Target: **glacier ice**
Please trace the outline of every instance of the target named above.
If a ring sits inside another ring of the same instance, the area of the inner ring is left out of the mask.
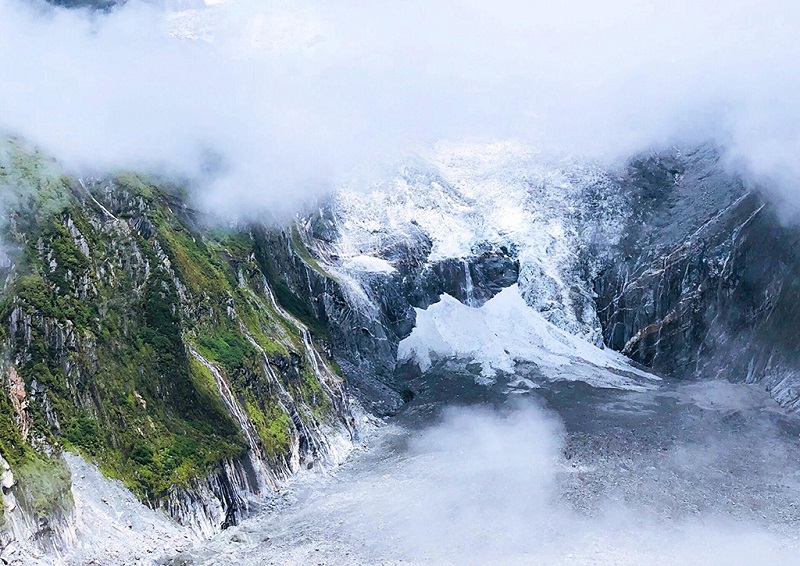
[[[623,355],[608,349],[602,349],[553,325],[540,314],[528,306],[522,297],[518,285],[511,285],[478,308],[468,306],[447,295],[443,295],[440,301],[424,310],[417,309],[417,325],[408,337],[400,342],[398,349],[398,360],[404,361],[414,360],[423,372],[430,368],[434,360],[447,357],[470,360],[482,364],[481,379],[488,382],[493,381],[499,372],[514,373],[519,363],[532,363],[549,380],[581,380],[594,386],[636,390],[652,388],[661,378],[634,367]]]

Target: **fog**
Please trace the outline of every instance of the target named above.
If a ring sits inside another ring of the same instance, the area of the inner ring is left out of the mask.
[[[131,2],[109,13],[55,9],[34,1],[0,0],[0,130],[30,139],[79,174],[101,174],[121,167],[185,178],[196,188],[200,203],[219,212],[286,213],[341,183],[368,184],[409,153],[418,152],[438,141],[517,139],[546,153],[574,155],[612,162],[649,147],[711,139],[727,147],[729,162],[759,181],[777,185],[784,195],[794,195],[800,174],[800,100],[795,96],[800,82],[800,50],[795,49],[800,26],[800,5],[791,0],[757,3],[740,0],[649,2],[638,1],[533,3],[513,0],[391,3],[237,0],[204,4],[199,1]]]
[[[754,387],[707,381],[666,394],[610,392],[589,393],[572,414],[561,392],[563,417],[533,400],[498,409],[467,407],[447,409],[437,422],[411,434],[391,432],[367,454],[353,459],[328,485],[297,488],[298,498],[290,507],[248,522],[223,534],[195,556],[200,563],[217,564],[418,564],[767,565],[793,562],[798,553],[796,439],[784,435],[769,417],[769,401]],[[603,411],[617,412],[604,423]],[[740,418],[748,422],[744,429],[735,425]]]
[[[754,522],[736,521],[720,510],[682,511],[682,502],[698,498],[705,487],[700,477],[728,457],[723,452],[732,449],[727,438],[720,444],[683,445],[673,448],[668,455],[651,455],[635,460],[638,469],[625,471],[626,460],[610,450],[595,460],[583,460],[579,454],[575,463],[565,459],[565,433],[558,418],[533,403],[502,413],[477,409],[455,409],[447,413],[442,422],[411,442],[409,459],[401,466],[401,479],[378,480],[351,517],[351,528],[363,532],[388,530],[407,558],[416,563],[491,564],[569,563],[608,564],[776,564],[798,549]],[[573,480],[589,467],[588,479],[605,465],[615,475],[593,485],[590,480]],[[565,503],[565,496],[576,483],[580,493],[574,507]],[[655,465],[663,468],[655,474],[647,467]],[[724,486],[719,486],[718,497],[726,497]],[[588,506],[584,498],[599,498]],[[724,433],[710,436],[720,441]],[[655,495],[659,502],[647,501]],[[595,489],[602,493],[584,493]]]

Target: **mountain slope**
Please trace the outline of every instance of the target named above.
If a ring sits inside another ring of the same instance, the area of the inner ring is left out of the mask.
[[[779,207],[761,187],[751,186],[721,163],[721,152],[713,146],[652,152],[633,158],[624,168],[609,170],[569,160],[551,161],[513,144],[440,144],[434,151],[401,167],[394,177],[365,191],[345,189],[334,195],[329,210],[311,222],[306,244],[350,292],[354,309],[372,313],[367,318],[381,321],[381,335],[370,328],[369,335],[394,352],[413,326],[420,309],[426,309],[445,293],[474,308],[515,282],[527,305],[562,330],[621,352],[657,372],[679,378],[717,378],[762,383],[783,406],[795,408],[800,398],[800,360],[797,353],[796,301],[800,251],[797,227],[779,216]],[[386,383],[393,385],[392,364],[386,364]]]
[[[53,162],[17,140],[9,140],[0,153],[5,245],[0,262],[4,283],[0,316],[3,350],[0,438],[4,510],[1,544],[35,539],[37,547],[72,547],[81,534],[75,510],[86,492],[72,488],[69,470],[84,469],[81,458],[96,463],[105,475],[120,479],[141,501],[166,513],[204,538],[252,513],[292,473],[341,461],[357,436],[360,406],[377,415],[394,414],[425,388],[426,374],[472,380],[480,388],[501,380],[502,395],[524,391],[547,381],[581,380],[597,387],[650,389],[660,382],[609,347],[664,375],[685,378],[719,377],[763,383],[780,403],[794,408],[799,398],[795,277],[799,264],[797,229],[781,223],[769,198],[724,169],[714,148],[648,154],[615,171],[567,160],[550,160],[512,144],[444,145],[403,165],[391,179],[367,189],[341,188],[316,212],[278,230],[254,224],[213,229],[205,216],[191,209],[181,186],[124,173],[101,180],[71,179]]]
[[[707,148],[695,151],[654,156],[632,163],[628,187],[637,206],[611,262],[596,281],[598,308],[607,344],[642,363],[679,378],[724,378],[735,381],[762,382],[782,405],[796,409],[800,402],[800,359],[797,352],[799,334],[797,302],[800,267],[800,234],[793,220],[780,217],[780,207],[766,194],[724,171],[717,152]]]
[[[185,205],[179,188],[125,174],[109,180],[85,181],[65,177],[54,163],[14,139],[3,146],[0,183],[4,187],[6,226],[9,241],[1,316],[5,360],[0,415],[0,450],[16,478],[8,481],[7,496],[15,498],[16,511],[10,513],[16,537],[59,538],[53,520],[68,521],[69,478],[59,452],[65,447],[95,461],[108,476],[120,478],[142,500],[206,535],[239,520],[248,510],[251,497],[273,490],[277,482],[295,470],[341,459],[354,431],[349,401],[335,365],[313,342],[326,340],[303,303],[274,278],[273,260],[263,243],[270,237],[263,228],[221,232],[203,228]],[[15,512],[31,518],[14,523]]]

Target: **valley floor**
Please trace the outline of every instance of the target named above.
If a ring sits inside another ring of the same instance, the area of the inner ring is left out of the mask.
[[[208,564],[609,564],[789,564],[800,552],[800,421],[782,411],[757,387],[717,381],[665,383],[655,390],[633,391],[594,388],[579,382],[546,383],[522,395],[506,396],[459,373],[432,371],[417,384],[422,392],[404,412],[376,432],[370,443],[330,477],[302,477],[278,507],[224,532],[209,542],[175,556],[175,563]],[[445,406],[439,398],[453,399]]]

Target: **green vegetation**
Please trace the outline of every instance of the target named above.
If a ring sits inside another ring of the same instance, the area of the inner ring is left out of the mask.
[[[286,457],[290,454],[291,440],[291,419],[276,403],[264,404],[259,404],[252,395],[247,395],[245,403],[245,407],[252,420],[267,455],[275,459]]]
[[[180,278],[189,288],[192,292],[200,295],[204,294],[219,298],[224,297],[231,287],[230,274],[223,271],[224,267],[219,264],[200,238],[179,227],[166,227],[162,225],[157,233],[164,243],[168,254],[179,273]]]
[[[40,274],[26,274],[19,277],[16,282],[15,289],[16,296],[21,303],[28,306],[36,312],[38,312],[45,316],[53,318],[60,318],[60,314],[55,303],[56,297],[51,287]]]
[[[60,509],[68,507],[71,502],[70,479],[69,472],[60,460],[37,456],[31,456],[14,468],[16,480],[21,487],[21,493],[20,504],[38,516],[47,516]]]
[[[310,327],[318,340],[328,336],[306,297],[299,297],[278,274],[268,248],[250,233],[198,229],[175,192],[150,179],[123,172],[97,195],[121,222],[109,222],[76,182],[63,176],[56,165],[15,141],[0,146],[0,183],[12,187],[4,233],[19,249],[21,258],[0,302],[0,331],[6,335],[19,374],[30,393],[30,412],[34,433],[56,449],[61,446],[95,460],[106,475],[119,478],[141,498],[155,502],[171,488],[205,476],[223,461],[247,450],[241,431],[222,401],[215,378],[205,366],[190,355],[189,343],[222,371],[255,427],[266,454],[277,464],[291,455],[293,422],[280,405],[274,376],[263,369],[262,349],[270,359],[280,360],[278,378],[298,403],[310,407],[303,418],[329,419],[332,405],[306,360],[288,365],[291,351],[305,354],[296,324],[281,317],[259,289],[265,276],[283,307]],[[9,399],[0,392],[0,450],[29,489],[31,507],[42,510],[53,509],[68,482],[60,462],[39,453],[21,438]],[[294,231],[291,246],[314,269],[321,270]],[[140,233],[128,226],[147,226]]]
[[[86,453],[93,455],[101,453],[103,440],[96,420],[85,415],[80,415],[73,418],[63,432],[65,440],[70,444],[81,449]]]
[[[30,232],[34,230],[38,221],[46,221],[53,215],[60,213],[75,203],[69,179],[65,177],[53,160],[45,158],[41,153],[17,139],[0,140],[0,184],[4,189],[4,204],[19,212],[16,220],[20,229]]]
[[[146,198],[152,198],[157,195],[157,188],[151,183],[135,173],[126,171],[117,172],[116,179],[120,187],[134,195]]]
[[[330,277],[309,252],[296,226],[292,226],[290,230],[290,234],[293,251],[305,261],[305,263],[324,277]]]
[[[71,496],[69,489],[69,473],[60,461],[38,453],[24,441],[14,420],[14,410],[5,392],[0,392],[0,452],[10,465],[19,484],[24,487],[19,494],[21,504],[35,515],[48,515],[68,503]]]
[[[252,345],[238,333],[228,330],[224,330],[212,336],[202,336],[199,340],[200,346],[210,353],[210,357],[221,364],[228,372],[232,374],[242,370],[245,359],[253,359],[257,354]]]
[[[0,392],[0,453],[14,469],[23,462],[33,452],[29,445],[24,442],[20,432],[14,420],[14,411],[10,400],[4,392]]]
[[[301,298],[293,291],[281,276],[267,248],[267,244],[262,237],[257,237],[255,241],[254,254],[257,261],[275,295],[276,300],[289,312],[309,328],[315,336],[327,340],[328,334],[324,324],[317,316],[310,304],[309,297]],[[299,234],[293,229],[293,237],[299,239]],[[308,254],[304,245],[300,242],[303,250]]]

